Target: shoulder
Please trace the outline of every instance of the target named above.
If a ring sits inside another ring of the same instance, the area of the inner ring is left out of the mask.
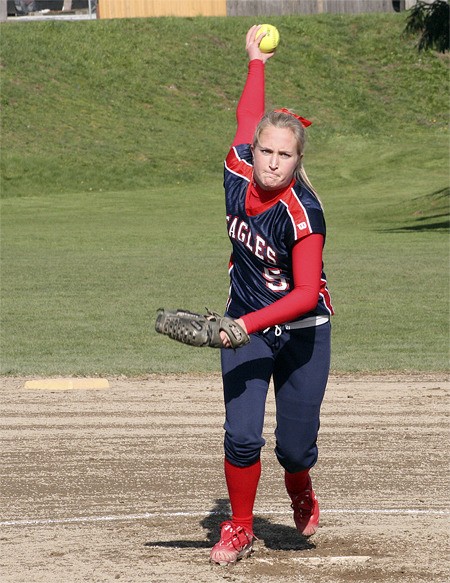
[[[250,144],[243,144],[241,145],[233,146],[230,150],[225,160],[225,171],[231,172],[234,175],[250,180],[253,169],[253,158]]]
[[[316,233],[325,235],[326,229],[323,210],[319,201],[315,195],[304,185],[298,182],[289,190],[288,194],[284,199],[284,203],[293,226],[295,240],[303,237],[309,234]]]
[[[323,214],[323,210],[319,200],[309,188],[305,185],[297,181],[294,186],[293,190],[297,199],[304,207],[308,209],[315,210]]]
[[[251,148],[251,144],[241,144],[232,146],[229,151],[226,159],[226,163],[236,163],[243,162],[249,164],[253,164],[253,157]]]

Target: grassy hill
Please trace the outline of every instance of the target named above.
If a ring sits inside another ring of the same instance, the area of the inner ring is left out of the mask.
[[[246,70],[245,33],[253,21],[248,18],[156,18],[83,22],[6,23],[1,27],[2,67],[2,196],[145,188],[162,184],[208,180],[215,175],[234,131],[234,113]],[[369,139],[394,139],[400,134],[445,135],[448,121],[448,59],[432,53],[418,55],[412,41],[401,37],[405,22],[402,14],[348,16],[331,15],[271,18],[281,31],[282,42],[278,54],[267,66],[267,106],[290,106],[315,122],[309,140],[317,147],[337,137],[357,135]]]
[[[246,74],[245,33],[254,20],[247,18],[162,18],[84,22],[5,23],[1,25],[2,185],[1,374],[129,374],[219,370],[217,351],[195,351],[157,336],[152,330],[155,311],[159,306],[222,310],[226,300],[228,247],[223,217],[222,162],[235,130],[235,109]],[[278,53],[267,64],[267,107],[290,107],[314,122],[309,131],[305,166],[324,203],[328,228],[325,264],[335,308],[333,371],[415,371],[448,370],[448,55],[417,52],[413,40],[403,38],[405,14],[370,14],[354,16],[329,15],[270,18],[280,31],[282,40]]]

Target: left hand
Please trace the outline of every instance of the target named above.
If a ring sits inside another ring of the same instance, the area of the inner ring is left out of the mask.
[[[222,341],[224,349],[225,348],[231,348],[231,342],[227,334],[223,331],[220,332],[220,337]],[[242,327],[247,334],[247,330],[244,321],[240,318],[235,320],[237,324]]]

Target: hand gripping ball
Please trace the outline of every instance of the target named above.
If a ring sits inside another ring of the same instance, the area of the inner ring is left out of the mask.
[[[274,52],[278,45],[280,37],[278,29],[274,26],[269,24],[262,24],[258,32],[258,39],[261,34],[266,33],[266,35],[262,39],[259,45],[260,50],[265,53],[269,53]]]

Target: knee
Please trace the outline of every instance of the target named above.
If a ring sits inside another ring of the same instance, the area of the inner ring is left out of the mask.
[[[265,443],[264,438],[254,439],[245,438],[242,436],[233,436],[227,433],[226,432],[224,443],[225,456],[231,464],[240,467],[247,467],[259,461],[261,450]]]
[[[297,472],[312,468],[316,463],[318,455],[318,451],[316,442],[308,447],[303,447],[299,444],[286,448],[281,448],[278,444],[275,450],[276,455],[279,462],[284,469],[291,473]]]

